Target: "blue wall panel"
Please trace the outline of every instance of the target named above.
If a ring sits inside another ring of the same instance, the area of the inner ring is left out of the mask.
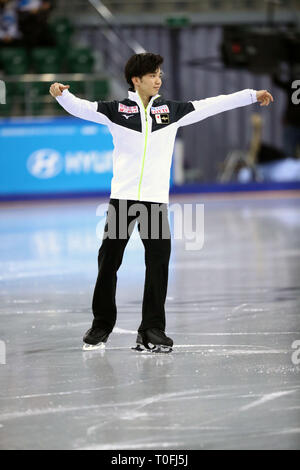
[[[0,195],[35,194],[68,193],[104,191],[109,192],[112,175],[112,155],[113,145],[112,138],[106,126],[98,125],[74,118],[64,118],[13,119],[0,121]]]

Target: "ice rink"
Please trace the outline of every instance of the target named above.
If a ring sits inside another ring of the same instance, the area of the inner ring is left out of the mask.
[[[97,273],[97,255],[101,232],[100,218],[96,214],[97,205],[109,201],[104,199],[2,204],[0,214],[0,294],[1,349],[0,362],[0,449],[300,449],[300,351],[300,286],[300,192],[257,194],[205,196],[199,194],[173,197],[170,202],[204,204],[204,247],[200,250],[186,250],[186,240],[172,240],[168,295],[166,304],[167,332],[175,341],[174,353],[161,355],[141,354],[132,351],[140,319],[144,280],[144,247],[136,236],[128,244],[118,276],[117,300],[118,320],[105,351],[82,352],[82,336],[92,323],[91,300]]]

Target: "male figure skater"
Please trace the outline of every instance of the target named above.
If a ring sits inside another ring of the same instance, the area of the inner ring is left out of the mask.
[[[125,76],[129,85],[128,98],[119,101],[103,102],[91,102],[77,98],[68,91],[69,85],[55,83],[50,86],[50,93],[67,112],[80,118],[106,125],[112,134],[114,143],[113,164],[113,177],[104,235],[98,258],[98,276],[95,287],[92,306],[94,318],[92,326],[84,336],[84,349],[103,348],[115,324],[117,312],[115,298],[116,292],[117,272],[121,264],[125,248],[132,232],[134,223],[138,221],[138,229],[145,248],[145,259],[146,269],[142,313],[142,321],[138,329],[136,350],[149,350],[153,352],[171,352],[173,344],[173,340],[165,335],[165,303],[168,279],[168,268],[171,246],[171,240],[168,219],[169,184],[171,161],[176,134],[179,127],[198,122],[208,117],[228,110],[258,102],[263,106],[269,105],[273,98],[267,90],[258,91],[247,89],[228,95],[222,95],[197,101],[181,102],[168,100],[158,94],[162,81],[161,67],[163,60],[162,56],[151,53],[134,54],[128,61],[125,67]],[[139,214],[143,213],[147,216],[138,217],[133,209],[139,203]],[[114,225],[114,230],[109,229]]]

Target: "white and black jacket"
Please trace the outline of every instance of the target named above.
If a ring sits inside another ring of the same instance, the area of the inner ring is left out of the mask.
[[[179,127],[195,123],[213,115],[232,109],[251,104],[257,101],[255,90],[246,89],[235,93],[209,98],[197,101],[183,102],[168,100],[159,95],[152,96],[146,110],[138,93],[129,91],[128,98],[121,101],[101,102],[90,102],[76,97],[67,90],[63,91],[62,96],[57,97],[57,100],[66,111],[74,116],[108,126],[113,138],[114,147],[113,158],[113,176],[111,184],[111,198],[167,203],[169,199],[169,186],[171,162],[176,134]]]

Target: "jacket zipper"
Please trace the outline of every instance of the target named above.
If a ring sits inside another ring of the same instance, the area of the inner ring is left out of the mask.
[[[139,183],[138,192],[138,200],[140,200],[140,196],[141,186],[143,176],[145,159],[146,151],[147,147],[148,133],[148,121],[147,110],[150,103],[150,101],[146,109],[144,106],[145,113],[146,125],[146,133],[145,137],[144,150],[142,166],[141,174]]]

